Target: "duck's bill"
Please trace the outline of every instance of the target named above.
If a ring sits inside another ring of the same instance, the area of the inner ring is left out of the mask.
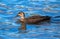
[[[15,16],[18,17],[20,15]]]

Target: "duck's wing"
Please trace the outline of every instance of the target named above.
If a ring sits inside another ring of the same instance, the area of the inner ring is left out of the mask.
[[[50,20],[50,17],[48,16],[32,16],[28,18],[26,18],[27,21],[25,22],[30,23],[37,23],[42,22],[48,20]]]
[[[26,19],[26,23],[33,24],[41,22],[44,18],[28,18],[30,19]]]

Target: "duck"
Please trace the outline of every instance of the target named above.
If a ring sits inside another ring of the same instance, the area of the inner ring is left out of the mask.
[[[18,28],[18,30],[26,30],[27,28],[26,29],[26,24],[40,24],[42,22],[46,21],[50,21],[50,17],[48,16],[44,16],[36,15],[25,18],[25,13],[23,12],[19,12],[17,16],[20,16],[21,17],[18,22],[21,22],[21,27]]]
[[[27,24],[38,24],[42,22],[50,21],[50,18],[52,17],[46,16],[35,15],[25,18],[25,13],[23,12],[19,12],[17,16],[18,16],[22,17],[19,19],[19,22],[25,22]]]

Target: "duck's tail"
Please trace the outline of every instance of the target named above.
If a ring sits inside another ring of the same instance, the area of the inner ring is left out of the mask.
[[[50,20],[52,18],[49,16],[45,16],[45,19],[43,20]]]

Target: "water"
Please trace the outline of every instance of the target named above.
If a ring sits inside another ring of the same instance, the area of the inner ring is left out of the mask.
[[[55,0],[51,0],[47,1],[43,0],[0,0],[0,39],[8,39],[6,38],[11,39],[60,39],[60,17],[55,18],[56,16],[60,16],[60,8],[59,4],[60,6],[60,2]],[[44,16],[50,16],[51,17],[51,21],[49,23],[47,22],[44,23],[39,25],[27,25],[27,30],[26,31],[28,32],[24,33],[18,33],[19,31],[18,30],[19,26],[20,26],[22,25],[15,22],[21,17],[16,17],[19,11],[20,12],[21,11],[25,12],[25,13],[26,16],[24,17],[28,17],[34,15],[39,15],[37,14]]]

